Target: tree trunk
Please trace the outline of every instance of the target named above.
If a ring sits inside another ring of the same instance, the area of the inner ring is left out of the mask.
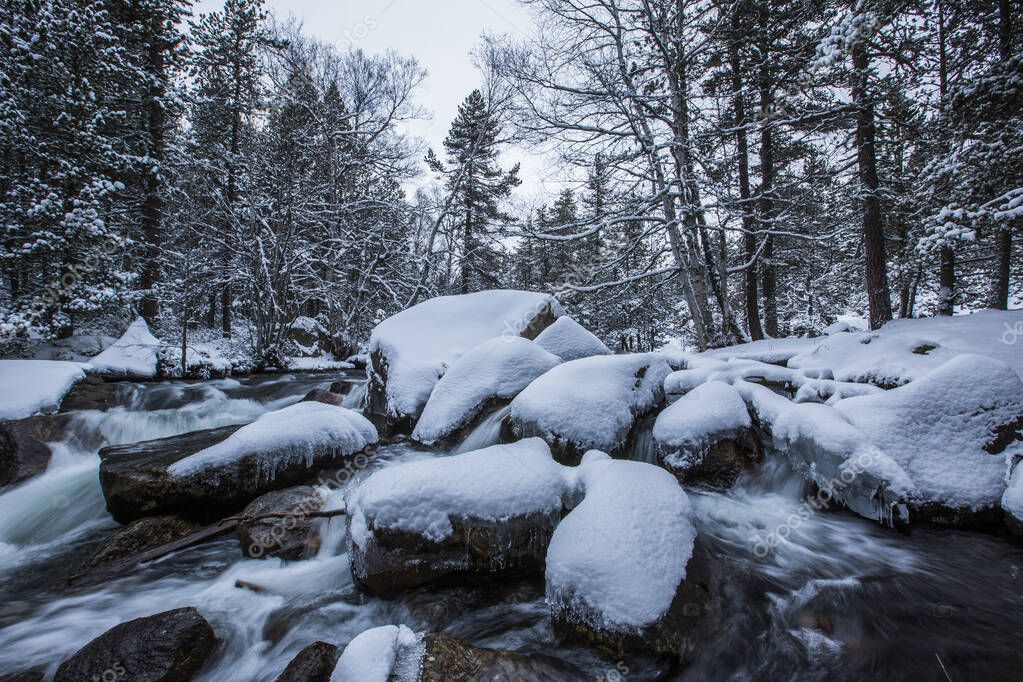
[[[1007,309],[1008,305],[1011,265],[1011,259],[1013,228],[1014,221],[1011,220],[1000,226],[996,233],[996,249],[997,265],[992,290],[992,307],[1003,310]],[[999,50],[1001,60],[1006,63],[1010,60],[1013,24],[1011,0],[999,0]]]
[[[874,104],[868,91],[869,67],[869,57],[864,44],[856,44],[852,50],[853,73],[854,80],[852,92],[857,109],[855,138],[863,207],[863,235],[866,257],[865,269],[870,329],[877,329],[893,318],[888,283],[885,242],[880,204],[875,142]]]
[[[774,252],[774,240],[770,232],[773,227],[773,213],[774,209],[772,196],[774,179],[773,132],[768,120],[773,104],[773,93],[766,73],[761,76],[760,91],[760,111],[762,119],[760,150],[761,181],[760,188],[760,222],[765,241],[761,263],[762,288],[764,303],[764,332],[769,337],[777,337],[779,332],[776,287],[776,268],[773,260]]]
[[[938,314],[945,316],[952,316],[955,302],[955,252],[951,245],[945,245],[940,250]],[[941,99],[943,113],[948,86],[948,67],[943,0],[939,0],[937,4],[938,20],[939,74],[939,91]]]
[[[151,84],[147,95],[149,147],[148,153],[151,159],[145,180],[145,194],[142,206],[142,218],[145,246],[140,285],[145,292],[141,304],[141,315],[151,327],[155,326],[159,312],[159,303],[155,288],[160,280],[160,263],[162,236],[162,198],[160,194],[160,175],[165,143],[165,114],[163,105],[165,74],[164,47],[160,36],[161,27],[157,21],[150,28],[150,42],[148,48],[148,68]]]

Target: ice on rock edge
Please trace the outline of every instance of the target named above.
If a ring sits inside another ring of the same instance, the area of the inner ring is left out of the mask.
[[[405,625],[388,625],[367,630],[355,637],[344,649],[330,678],[330,682],[414,682],[417,678],[424,647],[422,638]]]
[[[561,362],[559,357],[545,350],[536,343],[521,337],[496,337],[471,349],[454,362],[434,388],[413,433],[415,439],[428,444],[447,437],[476,417],[488,400],[513,398],[531,382]]]
[[[550,295],[513,290],[492,290],[463,295],[433,298],[403,311],[381,322],[373,331],[369,345],[371,381],[386,382],[383,409],[392,417],[416,416],[427,402],[434,387],[449,366],[466,351],[497,336],[520,336],[538,316],[548,310],[555,318],[564,312],[559,303]],[[380,361],[386,366],[376,366]]]
[[[436,543],[448,538],[454,530],[450,518],[469,518],[495,521],[536,512],[548,514],[558,513],[563,508],[565,495],[572,489],[571,470],[555,462],[546,443],[537,437],[505,445],[497,445],[464,454],[405,463],[376,472],[350,493],[347,501],[352,541],[360,547],[367,547],[373,529],[390,529],[416,533]]]
[[[355,453],[378,440],[376,429],[365,417],[351,409],[311,401],[298,403],[282,409],[264,414],[252,423],[244,426],[223,441],[172,464],[168,469],[170,475],[183,476],[229,464],[252,455],[262,460],[265,471],[273,471],[275,463],[304,461],[311,466],[317,453],[330,449],[345,455]]]
[[[654,439],[664,451],[669,452],[668,461],[677,453],[690,457],[701,457],[714,443],[727,438],[734,438],[752,425],[746,405],[738,391],[729,384],[719,381],[712,381],[696,388],[658,414],[652,433]]]
[[[162,344],[150,331],[145,321],[140,317],[135,320],[115,343],[88,362],[97,373],[111,376],[131,378],[152,378],[157,375],[158,357]]]
[[[36,413],[57,411],[64,396],[74,384],[86,376],[81,364],[72,362],[45,360],[0,360],[0,419],[21,419],[29,417]]]
[[[558,440],[569,441],[581,449],[597,449],[613,451],[623,446],[636,417],[656,407],[664,398],[663,382],[671,370],[664,357],[655,353],[588,357],[559,365],[534,381],[512,401],[510,413],[513,424],[528,435],[539,435],[550,442]]]
[[[591,451],[585,455],[577,474],[585,495],[581,503],[565,517],[555,531],[548,550],[546,569],[547,599],[554,608],[570,611],[596,628],[618,630],[637,630],[656,622],[666,614],[686,573],[686,566],[692,554],[696,535],[690,502],[674,477],[662,468],[640,462],[613,460],[602,453]]]
[[[540,347],[557,356],[566,362],[587,357],[599,355],[609,355],[613,352],[598,338],[569,316],[562,316],[538,335],[535,341]]]

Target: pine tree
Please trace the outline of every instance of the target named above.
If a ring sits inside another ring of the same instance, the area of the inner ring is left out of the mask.
[[[465,293],[481,287],[494,286],[498,283],[497,274],[494,270],[495,252],[490,242],[496,234],[495,222],[506,219],[499,205],[520,182],[518,163],[509,171],[502,171],[497,164],[499,144],[500,125],[496,113],[491,110],[483,94],[475,89],[463,102],[444,142],[448,164],[447,170],[431,149],[427,159],[431,168],[447,176],[446,189],[455,199],[454,213],[458,216],[461,242],[461,259],[460,291]]]

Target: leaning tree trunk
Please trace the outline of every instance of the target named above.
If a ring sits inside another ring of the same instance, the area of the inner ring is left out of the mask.
[[[880,204],[875,142],[874,104],[868,90],[869,57],[866,51],[866,46],[861,43],[852,48],[853,72],[853,100],[856,106],[856,132],[855,139],[863,208],[863,235],[866,257],[866,289],[868,301],[870,329],[877,329],[893,318],[888,284],[884,234]]]

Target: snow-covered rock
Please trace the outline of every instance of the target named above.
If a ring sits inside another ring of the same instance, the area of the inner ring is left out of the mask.
[[[664,398],[663,382],[672,369],[663,357],[655,353],[588,357],[559,365],[534,381],[512,401],[509,419],[513,430],[519,437],[540,436],[550,444],[559,460],[572,463],[586,450],[596,449],[615,454],[623,451],[636,420],[662,403]]]
[[[162,344],[150,331],[145,321],[141,317],[136,319],[113,345],[89,361],[94,371],[102,375],[120,378],[148,379],[156,377],[158,369],[158,357]]]
[[[352,457],[377,440],[376,429],[360,414],[346,408],[315,402],[301,402],[283,409],[265,414],[251,424],[241,427],[233,426],[191,433],[159,440],[105,448],[100,451],[100,480],[108,509],[117,521],[124,523],[141,517],[169,513],[200,517],[213,517],[236,510],[265,493],[306,482],[322,469],[342,466]]]
[[[344,649],[330,678],[330,682],[416,682],[419,677],[419,666],[423,651],[422,638],[404,625],[387,625],[368,630],[355,637]]]
[[[63,398],[75,383],[85,378],[85,373],[81,364],[72,362],[37,360],[0,360],[0,419],[14,420],[27,418],[35,414],[53,412],[58,409]]]
[[[288,331],[288,337],[297,352],[297,358],[322,356],[327,349],[325,341],[328,337],[327,330],[316,320],[307,316],[299,316],[292,323]]]
[[[430,299],[384,320],[373,331],[369,345],[369,391],[368,412],[392,423],[413,422],[419,415],[437,382],[453,362],[469,349],[497,336],[533,338],[564,311],[553,296],[514,290],[492,290],[457,296],[447,296]]]
[[[980,355],[959,355],[935,370],[905,386],[877,395],[846,399],[836,404],[836,409],[876,447],[887,453],[912,480],[909,489],[896,490],[920,511],[932,504],[955,513],[974,513],[997,508],[1005,490],[1005,446],[1023,452],[1019,444],[1013,444],[1011,432],[1023,427],[1023,381],[1004,363]]]
[[[546,567],[546,592],[556,632],[576,640],[581,633],[585,639],[616,651],[636,647],[655,652],[678,654],[709,608],[705,570],[692,561],[697,536],[690,501],[674,477],[659,467],[639,462],[612,460],[603,453],[593,451],[586,453],[577,473],[584,497],[557,528],[549,546]]]
[[[560,363],[559,357],[545,350],[534,342],[517,336],[508,338],[497,337],[484,342],[468,351],[454,362],[434,388],[412,434],[415,439],[428,444],[444,439],[472,421],[489,402],[498,399],[510,400],[535,379]]]
[[[454,456],[415,461],[386,468],[375,473],[349,494],[347,501],[349,535],[353,543],[350,555],[353,573],[360,586],[372,592],[385,593],[419,585],[452,575],[481,574],[541,567],[547,543],[566,506],[573,484],[570,470],[555,462],[546,443],[537,437]]]
[[[549,352],[561,358],[565,362],[595,355],[609,355],[613,352],[598,338],[569,316],[562,316],[540,333],[535,340],[538,345]]]
[[[699,386],[658,414],[652,433],[660,463],[684,482],[708,481],[730,487],[738,475],[760,459],[762,454],[759,441],[751,429],[752,423],[745,403],[738,391],[732,385],[719,381],[713,381]]]

